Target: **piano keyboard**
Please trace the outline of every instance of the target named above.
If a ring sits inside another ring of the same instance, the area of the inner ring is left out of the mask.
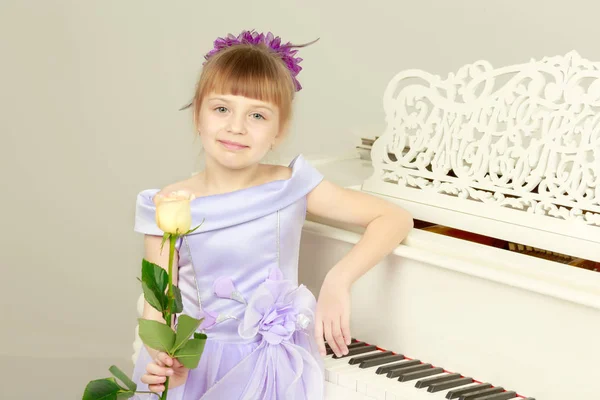
[[[476,400],[536,400],[533,398],[520,396],[513,390],[497,387],[490,383],[477,381],[471,377],[448,371],[417,359],[412,359],[390,351],[383,350],[373,345],[354,339],[348,347],[350,353],[339,358],[333,354],[330,346],[326,344],[327,354],[324,359],[326,387],[326,400],[437,400],[445,399]]]

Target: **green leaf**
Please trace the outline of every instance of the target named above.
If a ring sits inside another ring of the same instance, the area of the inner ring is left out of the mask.
[[[170,234],[165,232],[163,235],[162,241],[161,244],[161,255],[162,253],[162,252],[164,245],[166,241],[170,236]]]
[[[139,318],[139,335],[144,344],[153,349],[166,352],[172,354],[170,351],[175,341],[175,332],[165,324],[152,320],[143,319]]]
[[[199,228],[204,222],[204,218],[201,223],[199,225],[185,233],[185,235],[186,235],[193,232]]]
[[[178,323],[176,331],[176,337],[174,345],[170,352],[173,354],[189,339],[196,330],[202,321],[195,319],[187,315],[181,315],[178,319]]]
[[[118,393],[116,398],[117,400],[128,399],[134,396],[136,392],[132,391],[123,391],[119,393]]]
[[[168,274],[166,270],[155,264],[143,259],[142,264],[142,284],[145,300],[158,311],[163,312],[167,307],[167,295],[165,291],[168,285]]]
[[[182,312],[183,311],[183,307],[181,291],[180,290],[177,286],[173,285],[172,287],[174,296],[174,304],[173,302],[174,307],[172,311],[173,314],[177,314]]]
[[[194,332],[194,338],[197,339],[201,339],[205,340],[207,339],[207,335],[203,333]],[[203,321],[204,318],[203,318],[199,321]]]
[[[166,295],[159,292],[157,294],[156,290],[148,286],[146,282],[142,282],[142,286],[145,300],[154,308],[159,312],[163,312],[165,308],[161,302],[166,301]]]
[[[206,339],[195,339],[188,340],[185,345],[177,350],[174,355],[186,368],[192,369],[197,367],[203,351],[205,345]]]
[[[137,390],[137,385],[122,371],[116,366],[112,365],[109,369],[110,372],[118,379],[129,389],[134,392]]]
[[[114,378],[106,378],[104,379],[100,379],[89,382],[85,389],[82,400],[117,400],[117,394],[123,390],[116,382]]]
[[[150,287],[155,286],[162,292],[166,292],[165,291],[168,285],[168,274],[166,270],[158,265],[150,262],[143,258],[142,263],[142,281],[147,283]]]

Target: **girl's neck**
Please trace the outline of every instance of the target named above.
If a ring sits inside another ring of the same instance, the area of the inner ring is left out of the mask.
[[[257,182],[260,182],[262,174],[262,169],[260,164],[255,164],[241,170],[234,170],[224,167],[213,161],[207,160],[205,168],[199,176],[201,181],[202,191],[208,194],[221,194],[243,189],[256,185]]]

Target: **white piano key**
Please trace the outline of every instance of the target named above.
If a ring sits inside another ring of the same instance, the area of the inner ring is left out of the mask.
[[[386,400],[390,399],[395,400],[395,392],[397,388],[393,385],[388,385],[388,381],[392,380],[382,375],[378,375],[374,372],[380,367],[399,362],[398,360],[365,369],[360,369],[359,364],[351,365],[346,360],[346,365],[337,365],[330,367],[330,381],[348,389],[353,390],[359,393],[367,395],[367,389],[366,382],[374,377],[381,378],[381,384],[387,385],[389,389],[376,392],[376,399]],[[382,351],[378,350],[365,354],[375,354]]]
[[[395,361],[391,361],[387,363],[365,369],[359,368],[359,364],[350,365],[347,362],[345,366],[339,366],[331,367],[330,374],[334,376],[330,381],[339,385],[362,393],[366,393],[366,388],[364,383],[360,384],[361,389],[359,390],[359,385],[357,378],[359,376],[377,375],[374,373],[378,368],[390,364],[400,362],[397,360]],[[373,352],[375,355],[377,352]]]
[[[328,382],[329,380],[329,372],[328,368],[335,365],[339,364],[340,360],[341,359],[335,359],[333,358],[333,354],[329,355],[327,355],[323,357],[323,361],[325,369],[325,378]]]
[[[375,400],[374,398],[367,396],[363,394],[357,393],[350,390],[331,383],[326,381],[325,386],[325,400]]]
[[[327,372],[326,377],[327,380],[335,384],[339,384],[338,380],[340,373],[348,372],[358,368],[358,364],[354,365],[351,365],[348,363],[351,357],[346,358],[333,359],[326,363],[325,366]],[[364,355],[371,354],[376,354],[382,351],[378,350],[372,352],[364,353]]]
[[[363,381],[372,375],[376,375],[375,371],[380,367],[384,366],[387,364],[396,363],[399,361],[392,361],[388,363],[368,368],[359,369],[359,364],[349,365],[350,368],[342,369],[337,371],[338,375],[338,384],[347,388],[356,390],[357,392],[366,393],[366,386]]]
[[[436,394],[429,393],[424,389],[418,389],[413,385],[418,381],[404,382],[400,382],[396,379],[387,378],[386,375],[380,375],[374,374],[369,378],[367,378],[366,383],[367,390],[366,395],[387,400],[384,393],[389,392],[402,399],[419,400],[425,396],[421,393],[428,395],[427,399],[434,400]],[[449,374],[444,372],[445,373],[430,376],[432,377],[442,376]]]

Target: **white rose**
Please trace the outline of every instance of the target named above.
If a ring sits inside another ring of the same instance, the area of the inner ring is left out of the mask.
[[[158,194],[155,199],[156,207],[156,223],[161,230],[166,233],[184,235],[191,229],[191,214],[190,203],[196,196],[186,191],[179,190],[165,195]]]

